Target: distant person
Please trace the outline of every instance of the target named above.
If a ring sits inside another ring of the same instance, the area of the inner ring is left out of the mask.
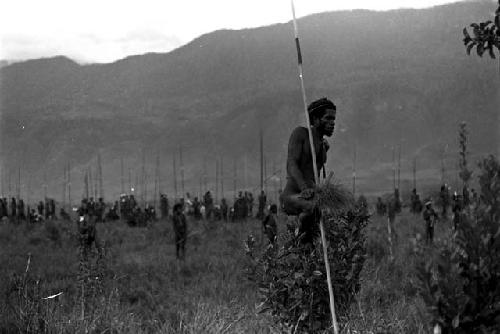
[[[164,194],[160,194],[160,208],[161,218],[163,219],[167,219],[169,214],[169,204],[168,200],[167,195]]]
[[[462,196],[455,193],[453,196],[452,213],[453,211],[453,229],[456,230],[459,226],[462,219],[462,217],[464,206]]]
[[[356,203],[357,208],[363,216],[367,216],[369,215],[368,204],[366,197],[364,195],[360,195]]]
[[[202,219],[201,206],[201,204],[197,197],[195,197],[193,201],[193,213],[195,220],[199,221],[200,220]]]
[[[395,223],[397,210],[398,206],[398,202],[397,198],[393,197],[392,197],[388,199],[386,206],[387,210],[388,230],[390,241],[391,242],[397,242],[397,233],[395,229]]]
[[[394,197],[395,213],[399,214],[400,213],[402,212],[402,203],[400,195],[399,190],[397,187],[395,190],[394,188]]]
[[[17,207],[16,200],[13,196],[11,199],[10,210],[11,215],[11,219],[16,219],[17,217]]]
[[[386,210],[387,208],[385,203],[383,202],[381,197],[378,197],[377,200],[376,207],[377,215],[380,216],[385,216],[386,214]]]
[[[269,243],[274,245],[276,241],[277,237],[277,225],[278,221],[277,212],[277,205],[273,203],[270,207],[269,213],[268,213],[262,222],[262,226],[263,232],[267,237]]]
[[[229,221],[228,220],[228,206],[225,198],[222,198],[221,201],[220,209],[221,209],[222,220],[225,222]]]
[[[264,217],[264,210],[266,205],[267,199],[267,197],[263,189],[261,192],[258,198],[258,212],[256,218],[259,219],[263,219]]]
[[[450,206],[450,199],[448,187],[444,183],[441,187],[440,192],[441,212],[441,216],[443,220],[447,220],[448,207]]]
[[[44,210],[45,208],[44,203],[43,201],[39,201],[38,205],[37,206],[37,211],[38,215],[43,216],[44,216]]]
[[[431,244],[433,243],[434,233],[434,229],[435,223],[439,218],[438,214],[435,211],[432,206],[432,202],[428,200],[425,204],[425,208],[423,212],[423,217],[425,221],[426,225],[426,238],[427,242]]]
[[[185,259],[185,247],[187,239],[187,222],[186,217],[183,212],[183,207],[181,203],[176,203],[173,208],[173,226],[175,238],[176,250],[176,259]]]
[[[211,191],[207,191],[204,196],[203,201],[204,199],[205,213],[205,218],[206,220],[210,220],[214,219],[214,204],[212,196],[210,192]]]

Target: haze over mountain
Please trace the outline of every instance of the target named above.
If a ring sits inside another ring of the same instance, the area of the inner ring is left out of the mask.
[[[209,33],[169,53],[134,56],[108,64],[80,65],[63,56],[11,64],[0,69],[1,97],[0,153],[3,163],[3,189],[7,189],[8,175],[11,175],[11,194],[21,166],[23,192],[28,190],[28,179],[32,196],[40,196],[45,178],[48,184],[48,194],[58,199],[62,192],[63,165],[71,162],[74,196],[81,198],[83,168],[94,165],[97,154],[102,156],[106,194],[115,196],[121,189],[120,157],[125,159],[125,179],[133,184],[144,155],[150,180],[154,174],[154,159],[160,153],[162,168],[162,188],[172,193],[172,156],[182,144],[187,191],[198,192],[204,161],[208,164],[210,189],[215,190],[215,155],[224,156],[225,191],[232,190],[233,160],[237,159],[238,187],[246,186],[256,189],[259,183],[259,128],[263,127],[268,170],[284,168],[287,140],[292,128],[303,123],[303,109],[296,65],[296,54],[291,23],[251,29]],[[448,170],[456,167],[458,123],[466,120],[470,133],[470,149],[474,157],[496,151],[499,141],[497,63],[492,59],[467,56],[462,41],[462,29],[472,22],[483,21],[492,14],[494,7],[489,1],[451,4],[428,9],[375,12],[363,10],[332,12],[313,15],[299,20],[308,100],[329,96],[338,106],[338,126],[332,139],[328,170],[333,169],[341,180],[350,176],[355,146],[360,192],[385,191],[392,187],[392,147],[402,144],[402,179],[410,179],[413,157],[417,157],[420,179],[429,181],[440,179],[441,156]],[[243,173],[244,155],[248,160],[246,181]],[[448,171],[445,178],[452,182],[456,176]]]

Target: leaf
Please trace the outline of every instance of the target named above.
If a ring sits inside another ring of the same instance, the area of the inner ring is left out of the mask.
[[[452,324],[453,328],[458,328],[459,324],[460,324],[459,315],[457,314],[452,321]]]
[[[470,40],[471,38],[467,30],[467,28],[465,28],[463,29],[463,33],[465,37],[465,38]]]
[[[477,53],[481,58],[484,52],[484,48],[483,44],[479,43],[477,46]]]
[[[298,272],[294,273],[294,279],[296,280],[303,277],[304,275],[305,274],[301,272]]]
[[[472,43],[468,45],[467,50],[466,50],[468,55],[470,55],[470,53],[473,47],[474,47],[474,43]]]
[[[493,48],[489,48],[489,54],[492,59],[496,59],[495,53]]]

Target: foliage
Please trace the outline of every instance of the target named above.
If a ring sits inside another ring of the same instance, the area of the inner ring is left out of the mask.
[[[420,248],[418,252],[421,256],[417,266],[420,285],[419,290],[425,302],[430,309],[435,322],[441,325],[444,333],[460,334],[465,333],[496,333],[500,331],[500,233],[498,212],[492,215],[492,205],[500,201],[499,181],[500,165],[494,157],[490,156],[480,164],[482,173],[480,177],[482,202],[461,221],[456,230],[448,239],[438,244],[436,250]]]
[[[495,13],[495,17],[494,22],[490,20],[478,24],[474,23],[471,24],[473,34],[472,38],[465,27],[463,30],[464,37],[463,41],[467,49],[467,54],[470,54],[471,50],[475,47],[478,55],[482,57],[485,52],[488,52],[491,58],[495,59],[495,47],[500,54],[500,0],[498,2],[498,7]]]
[[[297,221],[293,221],[288,224],[287,232],[281,237],[282,246],[278,248],[269,246],[256,262],[250,276],[259,286],[260,297],[262,302],[259,307],[261,312],[269,312],[275,317],[281,326],[300,332],[312,333],[327,329],[331,326],[331,317],[329,307],[329,297],[321,242],[317,237],[313,245],[302,243]],[[341,317],[347,316],[350,306],[360,288],[360,275],[366,257],[364,228],[368,221],[368,216],[363,215],[357,210],[342,213],[338,216],[325,219],[325,232],[328,242],[328,254],[331,270],[334,291],[336,312]]]
[[[460,170],[459,175],[465,185],[467,185],[473,173],[468,169],[467,164],[467,136],[468,134],[465,121],[460,124],[459,135],[459,143],[460,149],[459,153],[460,157],[459,162],[459,166]]]
[[[481,197],[480,199],[486,211],[491,215],[491,219],[498,222],[500,219],[500,165],[498,160],[493,156],[491,155],[478,164],[483,173],[479,177],[479,184],[481,188]]]

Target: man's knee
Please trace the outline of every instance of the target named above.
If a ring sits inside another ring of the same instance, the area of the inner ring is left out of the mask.
[[[312,213],[314,206],[313,201],[304,199],[300,197],[300,193],[298,194],[292,194],[282,193],[280,197],[282,204],[282,208],[284,212],[288,215],[298,215],[302,213]]]

